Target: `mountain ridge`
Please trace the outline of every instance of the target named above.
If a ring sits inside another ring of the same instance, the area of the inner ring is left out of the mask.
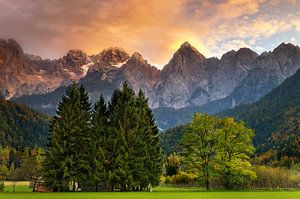
[[[54,98],[62,89],[73,81],[83,84],[90,93],[91,101],[95,102],[102,93],[107,101],[111,98],[112,89],[118,88],[125,80],[137,93],[141,88],[145,93],[151,108],[156,109],[167,107],[175,110],[188,109],[192,113],[194,109],[215,113],[233,107],[242,103],[250,103],[256,101],[293,74],[300,68],[300,50],[298,46],[282,43],[272,51],[263,53],[259,55],[255,52],[248,48],[241,48],[236,51],[232,50],[226,53],[220,58],[207,58],[189,43],[185,41],[173,55],[169,62],[160,70],[148,62],[140,53],[136,52],[130,55],[124,50],[118,47],[107,48],[95,55],[89,55],[79,50],[71,50],[63,57],[56,60],[46,60],[33,56],[20,56],[26,60],[23,64],[27,70],[22,70],[18,73],[13,70],[11,74],[17,78],[11,78],[9,83],[0,81],[1,91],[6,98],[10,97],[15,101],[29,106],[39,94],[54,100],[50,103],[37,102],[34,108],[39,111],[50,104],[54,112],[56,105]],[[24,81],[20,80],[19,76],[24,77]],[[22,62],[19,60],[18,64],[22,66]],[[21,54],[17,51],[16,55]]]

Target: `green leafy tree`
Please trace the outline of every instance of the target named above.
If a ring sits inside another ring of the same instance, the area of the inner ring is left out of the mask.
[[[221,176],[222,181],[226,189],[239,188],[245,186],[249,180],[254,180],[256,177],[256,175],[252,168],[250,161],[250,155],[254,154],[255,148],[253,147],[252,140],[254,134],[252,130],[248,128],[246,128],[242,122],[234,122],[233,118],[225,118],[221,120],[221,128],[218,132],[218,140],[217,147],[218,145],[217,153],[217,157],[219,168],[219,172]]]
[[[228,189],[235,188],[240,188],[246,185],[250,181],[256,178],[255,172],[254,172],[250,163],[250,157],[254,152],[252,141],[254,134],[252,130],[245,127],[243,123],[239,122],[238,123],[234,122],[233,118],[224,118],[222,119],[207,115],[202,115],[198,113],[195,113],[193,120],[187,127],[182,141],[183,149],[183,154],[188,165],[193,169],[200,171],[199,176],[203,178],[207,189],[209,189],[211,181],[220,182]]]
[[[199,175],[204,179],[204,183],[207,190],[210,189],[210,185],[212,178],[215,173],[215,167],[217,162],[216,159],[217,147],[218,121],[214,117],[207,115],[202,115],[198,113],[195,113],[193,119],[186,128],[182,141],[183,151],[183,155],[185,158],[185,162],[193,169],[199,170]]]

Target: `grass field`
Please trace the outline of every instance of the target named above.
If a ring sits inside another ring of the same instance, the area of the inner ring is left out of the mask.
[[[32,193],[27,184],[23,184],[21,183],[17,185],[16,193],[11,192],[12,190],[8,182],[4,193],[0,193],[0,198],[3,199],[300,199],[300,191],[255,191],[251,192],[243,191],[216,191],[208,192],[201,190],[193,188],[174,188],[158,187],[152,192],[118,192],[110,193],[111,192],[85,193]]]

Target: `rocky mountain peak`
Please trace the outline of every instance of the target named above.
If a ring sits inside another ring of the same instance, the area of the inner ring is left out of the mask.
[[[147,62],[140,53],[136,52],[135,51],[129,59],[128,62],[143,63],[145,62],[146,64]]]
[[[139,71],[143,73],[148,70],[153,71],[151,72],[155,73],[160,71],[156,68],[150,65],[147,60],[145,60],[141,54],[137,52],[134,52],[131,56],[122,67],[123,69],[123,71],[132,71],[133,75],[134,73],[138,73]]]
[[[83,51],[79,50],[75,49],[77,50],[72,50],[68,51],[67,56],[66,54],[66,58],[72,60],[76,60],[86,56],[86,55]]]
[[[63,58],[67,65],[75,68],[78,69],[82,66],[87,64],[91,62],[90,58],[84,52],[80,50],[70,50],[64,58]]]
[[[221,60],[231,59],[232,57],[236,55],[237,52],[234,50],[230,50],[232,51],[229,51],[222,55]]]
[[[96,56],[98,57],[97,60],[99,62],[101,62],[105,64],[113,65],[117,65],[117,64],[125,62],[129,57],[129,55],[126,51],[121,48],[117,47],[112,47],[107,49],[106,49],[102,51],[99,55]]]
[[[248,63],[256,59],[259,55],[255,52],[248,48],[240,48],[237,52],[237,60],[238,60],[244,63],[244,62]]]
[[[243,56],[252,56],[256,57],[259,55],[257,53],[252,50],[248,48],[240,48],[237,52],[238,55]]]
[[[195,48],[190,44],[188,42],[184,42],[180,47],[174,54],[172,58],[166,66],[164,67],[162,72],[166,75],[170,74],[170,73],[178,71],[183,71],[180,73],[184,73],[194,71],[190,69],[192,68],[198,68],[206,59],[204,55],[203,55]]]
[[[283,53],[288,54],[298,49],[299,51],[299,47],[294,45],[290,43],[283,43],[285,42],[282,43],[277,47],[273,50],[273,54],[276,55],[278,55]]]
[[[224,54],[221,59],[222,61],[227,60],[231,60],[231,61],[235,60],[241,62],[247,62],[247,63],[252,61],[256,59],[259,55],[255,52],[248,48],[240,48],[238,51],[232,50]]]
[[[206,59],[204,55],[203,55],[194,47],[188,42],[187,41],[183,43],[180,47],[175,53],[173,57],[174,58],[185,58],[190,59],[188,58],[193,58],[197,57],[199,59],[204,60]]]
[[[16,41],[12,39],[4,40],[5,39],[0,39],[0,56],[1,58],[5,58],[22,57],[24,55],[23,50],[20,46]]]

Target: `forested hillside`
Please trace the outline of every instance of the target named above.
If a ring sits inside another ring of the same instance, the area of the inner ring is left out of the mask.
[[[43,146],[46,144],[48,135],[48,126],[49,118],[36,112],[31,109],[21,105],[16,104],[12,102],[6,100],[0,97],[0,144],[3,146],[10,146],[15,148],[20,149],[24,147]]]
[[[256,131],[256,135],[254,139],[255,145],[259,145],[265,143],[272,133],[280,129],[284,126],[286,122],[290,120],[292,116],[299,115],[300,111],[300,70],[298,70],[296,74],[291,77],[287,79],[279,86],[272,91],[257,102],[249,105],[242,105],[237,107],[233,109],[227,110],[217,115],[222,116],[229,116],[233,117],[238,120],[242,120],[248,125]],[[293,125],[297,125],[297,123],[290,123],[289,128],[291,129]]]

